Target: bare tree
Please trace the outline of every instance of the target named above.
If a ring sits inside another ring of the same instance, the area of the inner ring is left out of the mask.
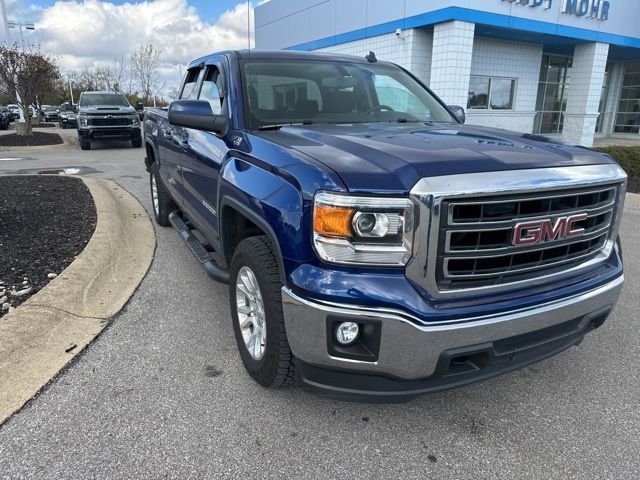
[[[132,78],[134,78],[140,88],[140,92],[144,102],[147,103],[154,98],[158,90],[162,89],[161,85],[159,71],[159,61],[160,51],[152,45],[142,45],[138,50],[131,55],[130,61]]]
[[[112,90],[118,92],[123,91],[123,86],[126,81],[128,73],[128,63],[129,63],[125,57],[114,58],[113,62],[110,68],[112,85],[111,86]]]
[[[9,46],[0,44],[0,82],[5,94],[12,96],[17,93],[16,101],[24,113],[25,123],[24,129],[18,129],[18,135],[33,135],[29,107],[37,102],[38,97],[46,94],[50,88],[61,76],[55,59],[47,52],[43,51],[40,45],[32,45],[26,50],[20,49],[17,44]]]

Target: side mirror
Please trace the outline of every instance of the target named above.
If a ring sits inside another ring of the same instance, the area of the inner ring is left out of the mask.
[[[460,106],[456,105],[449,105],[448,107],[451,112],[460,122],[464,124],[466,118],[464,109]]]
[[[144,110],[144,106],[142,102],[137,102],[134,108],[137,111],[142,111]]]
[[[227,132],[229,128],[229,118],[225,115],[214,115],[208,101],[204,100],[175,100],[169,105],[168,114],[168,119],[170,124],[178,126],[211,132],[219,136],[224,136]]]

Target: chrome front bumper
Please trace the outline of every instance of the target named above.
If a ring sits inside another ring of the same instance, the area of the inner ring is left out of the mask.
[[[374,375],[383,375],[405,380],[423,379],[433,375],[443,352],[461,348],[493,342],[534,332],[587,316],[595,312],[612,308],[618,300],[624,280],[622,275],[613,281],[589,292],[530,308],[488,317],[461,319],[453,322],[430,325],[418,325],[397,314],[387,311],[343,305],[337,306],[301,298],[284,286],[281,292],[288,340],[293,353],[300,360],[310,365]],[[381,322],[381,336],[378,359],[374,362],[341,358],[328,354],[327,329],[327,316],[356,322],[367,320]]]

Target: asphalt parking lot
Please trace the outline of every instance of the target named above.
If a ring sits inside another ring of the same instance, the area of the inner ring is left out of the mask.
[[[0,478],[457,478],[464,479],[515,478],[600,478],[631,479],[640,478],[640,375],[639,334],[640,288],[637,279],[640,272],[640,201],[628,202],[622,227],[627,279],[620,303],[604,327],[587,337],[581,345],[542,363],[480,384],[423,397],[407,404],[389,405],[350,404],[320,399],[296,389],[269,392],[256,384],[245,373],[236,350],[229,313],[227,288],[209,279],[174,231],[157,227],[157,249],[154,263],[133,298],[107,329],[82,355],[21,411],[0,428]],[[149,208],[148,178],[143,165],[144,150],[122,145],[83,152],[78,148],[61,147],[27,153],[0,151],[0,176],[26,170],[85,166],[87,174],[115,180]]]

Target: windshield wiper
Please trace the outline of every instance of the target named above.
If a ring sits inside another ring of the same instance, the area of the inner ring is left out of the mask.
[[[263,125],[257,128],[259,130],[278,130],[283,127],[287,126],[308,125],[319,123],[317,122],[310,120],[305,120],[301,122],[278,123],[276,124]]]

